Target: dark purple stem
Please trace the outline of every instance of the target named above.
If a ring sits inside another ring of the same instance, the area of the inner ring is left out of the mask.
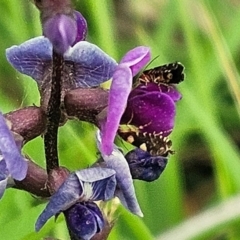
[[[63,56],[58,54],[53,49],[53,68],[51,88],[51,93],[47,109],[47,118],[48,120],[46,134],[45,132],[44,138],[45,152],[47,168],[47,172],[50,173],[51,170],[59,166],[58,151],[57,146],[58,140],[57,142],[59,122],[61,115],[60,105],[61,95],[61,78],[63,70]]]

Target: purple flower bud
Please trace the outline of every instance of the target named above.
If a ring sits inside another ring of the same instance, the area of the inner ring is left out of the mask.
[[[125,157],[129,165],[131,174],[133,179],[137,179],[150,182],[155,180],[159,178],[161,174],[164,170],[168,161],[167,158],[160,156],[152,156],[147,152],[142,150],[142,149],[137,148],[132,150],[125,155]]]
[[[43,35],[49,39],[53,46],[53,49],[60,54],[64,54],[69,48],[71,46],[80,41],[85,40],[86,35],[87,31],[87,25],[86,21],[80,13],[76,11],[74,11],[73,16],[60,13],[55,14],[54,16],[47,19],[43,24]]]
[[[64,212],[68,229],[69,229],[70,235],[74,236],[74,239],[80,239],[87,240],[91,239],[94,235],[102,230],[104,226],[104,221],[103,216],[101,212],[96,204],[92,202],[87,202],[83,203],[77,203],[65,211]]]

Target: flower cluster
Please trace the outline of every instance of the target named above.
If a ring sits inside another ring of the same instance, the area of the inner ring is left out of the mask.
[[[91,239],[94,235],[103,231],[107,221],[95,201],[108,201],[117,196],[126,209],[139,216],[143,216],[134,188],[133,179],[138,179],[151,182],[158,178],[166,166],[168,153],[172,153],[171,142],[167,137],[172,131],[174,124],[176,102],[181,99],[181,95],[171,83],[142,82],[137,80],[136,85],[133,81],[134,77],[142,70],[151,59],[150,48],[143,46],[136,47],[125,54],[119,63],[95,45],[86,41],[87,27],[86,21],[80,13],[73,10],[69,1],[46,1],[35,2],[40,11],[43,30],[43,36],[31,39],[18,46],[12,46],[6,50],[6,57],[10,64],[21,73],[28,75],[35,80],[38,86],[41,98],[40,107],[34,110],[35,115],[30,113],[30,108],[18,110],[13,114],[4,116],[0,114],[0,195],[1,197],[6,187],[15,184],[19,188],[32,192],[26,184],[21,185],[35,170],[28,163],[21,155],[20,150],[24,143],[39,135],[51,132],[54,122],[49,116],[49,107],[52,99],[56,100],[52,93],[55,87],[53,78],[57,76],[60,70],[59,110],[67,119],[73,116],[83,121],[91,122],[98,127],[95,140],[101,156],[92,167],[71,173],[66,169],[58,166],[58,161],[52,162],[50,168],[47,161],[47,173],[39,170],[39,174],[43,176],[41,184],[37,182],[30,187],[42,189],[42,185],[47,183],[47,192],[33,191],[40,196],[51,196],[46,207],[37,220],[35,231],[39,231],[49,218],[63,213],[72,239]],[[118,134],[125,140],[137,147],[124,155],[118,146],[113,143]],[[112,78],[112,83],[109,91],[101,88],[100,84]],[[51,144],[45,141],[45,149],[54,148]],[[8,127],[6,119],[9,119],[13,127]],[[172,74],[171,69],[162,69]],[[53,156],[53,161],[59,156]],[[25,118],[22,118],[23,110]]]

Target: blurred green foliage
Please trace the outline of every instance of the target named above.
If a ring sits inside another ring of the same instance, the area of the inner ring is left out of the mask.
[[[170,157],[169,163],[161,178],[152,183],[135,182],[137,195],[144,214],[143,220],[134,216],[121,207],[115,214],[117,221],[109,239],[126,239],[137,240],[148,239],[239,239],[240,235],[239,229],[240,217],[237,213],[230,216],[230,211],[237,207],[231,201],[231,197],[240,194],[240,156],[239,152],[240,138],[239,118],[240,114],[240,83],[239,72],[240,34],[239,30],[240,14],[240,2],[235,0],[216,1],[206,0],[195,1],[187,0],[124,0],[80,0],[75,2],[76,9],[82,12],[88,22],[89,28],[88,40],[96,44],[109,54],[119,60],[125,52],[138,45],[150,46],[154,60],[150,67],[174,61],[181,61],[186,66],[186,80],[178,86],[184,98],[177,104],[176,126],[171,137],[176,154]],[[38,12],[30,1],[24,0],[1,1],[0,16],[0,31],[1,35],[0,48],[0,108],[4,113],[21,107],[39,103],[39,96],[35,82],[17,72],[6,62],[5,49],[41,34]],[[44,202],[24,192],[8,189],[0,203],[0,239],[9,240],[41,239],[46,236],[50,236],[65,240],[68,236],[63,218],[58,218],[56,225],[52,218],[39,233],[34,233],[34,224],[40,212],[44,207]],[[62,164],[73,170],[88,166],[95,161],[97,154],[94,138],[94,127],[89,124],[72,121],[60,130],[60,155]],[[25,145],[24,152],[44,167],[44,151],[41,137]],[[210,216],[204,215],[196,224],[190,216],[210,212],[220,204],[229,204],[230,210],[221,209]],[[188,226],[183,235],[179,235],[187,220]],[[173,234],[174,238],[167,238],[166,231]],[[188,230],[196,230],[194,234],[188,236]],[[219,216],[219,211],[225,213]]]

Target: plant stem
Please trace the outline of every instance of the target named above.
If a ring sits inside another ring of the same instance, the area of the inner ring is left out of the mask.
[[[47,109],[47,120],[48,118],[47,128],[46,132],[44,136],[45,154],[46,158],[47,170],[48,173],[53,169],[59,166],[58,151],[57,146],[58,140],[57,142],[59,122],[61,115],[60,105],[61,101],[61,80],[63,69],[63,56],[57,53],[53,50],[53,61],[52,65],[53,65],[52,75],[51,92],[49,101]]]

